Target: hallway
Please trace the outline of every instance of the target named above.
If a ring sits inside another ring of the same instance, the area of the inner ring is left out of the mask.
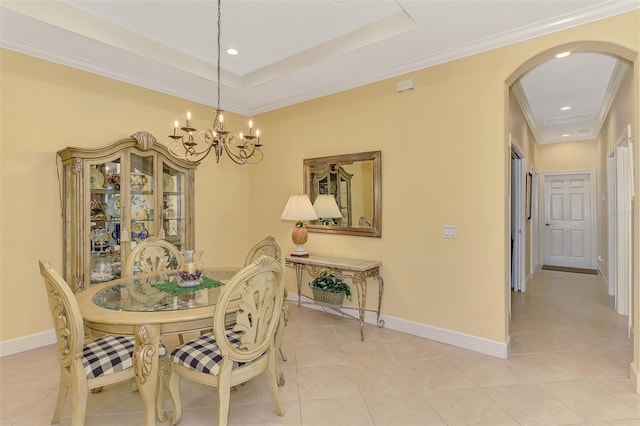
[[[253,380],[232,393],[230,425],[267,425],[342,426],[373,425],[405,426],[434,425],[551,425],[636,426],[640,424],[640,396],[634,392],[629,376],[629,365],[632,358],[631,345],[626,336],[627,319],[614,313],[603,282],[599,276],[539,270],[526,293],[514,293],[510,359],[504,360],[390,330],[367,325],[365,342],[360,342],[357,324],[353,321],[295,305],[290,301],[291,316],[285,339],[288,362],[281,361],[287,384],[279,390],[287,413],[281,419],[275,413],[262,377]],[[48,425],[53,411],[58,381],[57,361],[54,346],[48,346],[0,359],[0,425],[24,426]],[[138,394],[132,394],[127,382],[107,387],[99,394],[90,394],[86,425],[139,425],[143,419]],[[181,384],[184,412],[181,426],[214,424],[216,404],[215,390],[182,380]],[[70,425],[69,404],[67,400],[60,425]],[[178,343],[174,335],[162,339],[169,345]]]

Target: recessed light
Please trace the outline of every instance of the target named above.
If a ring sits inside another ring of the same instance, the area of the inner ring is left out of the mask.
[[[569,134],[563,134],[562,137],[568,137],[571,135]]]
[[[230,55],[234,56],[239,54],[239,52],[238,50],[233,48],[230,48],[225,51]]]
[[[569,110],[573,107],[570,106],[566,106],[559,108],[564,111]]]
[[[571,53],[570,51],[564,51],[566,52],[562,52],[555,55],[556,58],[561,59],[559,58],[564,58],[572,54]]]

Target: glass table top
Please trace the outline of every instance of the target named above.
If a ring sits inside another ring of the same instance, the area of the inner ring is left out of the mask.
[[[224,285],[216,287],[193,291],[188,293],[174,296],[153,286],[156,284],[177,281],[176,273],[170,272],[155,275],[138,277],[122,280],[95,293],[92,300],[97,306],[111,310],[135,312],[149,312],[172,311],[196,308],[215,305],[221,292],[225,288]],[[205,270],[203,275],[212,279],[225,283],[233,277],[235,271],[227,270],[223,271]]]

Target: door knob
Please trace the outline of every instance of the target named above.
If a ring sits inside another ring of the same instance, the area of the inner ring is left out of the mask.
[[[551,225],[548,223],[544,224],[548,227]]]

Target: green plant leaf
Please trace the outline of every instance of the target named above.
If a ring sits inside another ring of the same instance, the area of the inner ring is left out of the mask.
[[[322,271],[317,277],[312,280],[309,284],[313,288],[317,288],[317,289],[333,293],[339,293],[344,292],[350,302],[352,300],[352,296],[351,292],[350,287],[342,278],[332,274],[328,271]]]

